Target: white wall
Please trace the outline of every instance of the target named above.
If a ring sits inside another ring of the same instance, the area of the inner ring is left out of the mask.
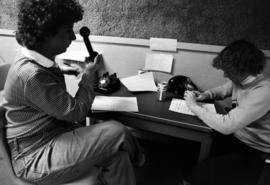
[[[115,37],[99,36],[90,36],[90,38],[93,48],[98,52],[102,53],[107,69],[111,73],[116,72],[119,78],[137,74],[137,70],[144,67],[145,56],[147,52],[172,54],[174,57],[174,66],[171,74],[167,74],[158,72],[155,73],[155,79],[158,81],[168,80],[172,75],[189,75],[196,85],[203,90],[222,84],[227,80],[223,78],[223,73],[215,69],[211,66],[212,59],[216,56],[218,52],[222,50],[223,46],[218,46],[177,42],[177,52],[163,52],[151,51],[149,47],[149,39],[136,39]],[[18,46],[15,40],[13,30],[0,30],[0,56],[7,62],[12,62],[18,48]],[[81,37],[77,34],[77,39],[70,46],[66,52],[80,52],[87,56],[87,51]],[[270,51],[264,51],[267,57],[267,61],[266,75],[270,77]]]
[[[172,54],[174,57],[174,62],[173,69],[171,74],[156,72],[155,77],[157,81],[167,80],[173,75],[186,75],[191,77],[191,79],[203,89],[212,87],[221,83],[225,81],[224,80],[220,72],[212,68],[211,65],[212,58],[216,55],[216,53],[187,50],[178,49],[177,52],[165,52],[151,51],[149,48],[149,43],[146,43],[146,45],[126,45],[117,43],[113,43],[93,42],[93,48],[98,52],[102,53],[105,61],[106,67],[110,72],[116,72],[119,77],[124,77],[137,74],[137,70],[144,67],[145,57],[147,52]],[[87,53],[84,45],[82,41],[78,40],[73,43],[67,51],[82,51]],[[118,38],[118,42],[121,42],[121,38]],[[146,42],[143,39],[142,42]]]

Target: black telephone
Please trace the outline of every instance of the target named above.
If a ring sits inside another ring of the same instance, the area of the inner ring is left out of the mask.
[[[183,98],[185,90],[198,90],[197,86],[192,82],[190,78],[186,76],[178,75],[179,76],[175,76],[170,79],[169,78],[167,91],[172,93],[176,95],[179,98]]]
[[[97,81],[94,88],[95,91],[104,94],[109,94],[119,89],[120,87],[120,81],[117,77],[116,73],[114,73],[110,75],[109,74],[108,72],[105,72]],[[90,32],[89,28],[85,27],[82,27],[80,30],[80,34],[83,38],[85,45],[89,54],[90,61],[94,61],[94,58],[99,54],[95,51],[94,51],[91,45],[89,38]]]

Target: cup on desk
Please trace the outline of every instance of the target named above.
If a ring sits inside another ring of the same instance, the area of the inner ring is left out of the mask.
[[[162,82],[158,83],[157,96],[157,100],[160,101],[164,101],[166,98],[167,84],[167,82],[163,81],[165,82]]]

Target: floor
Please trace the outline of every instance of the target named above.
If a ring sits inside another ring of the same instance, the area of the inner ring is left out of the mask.
[[[140,143],[144,148],[147,158],[146,164],[143,167],[137,168],[135,170],[137,178],[137,185],[178,185],[183,176],[188,177],[193,167],[196,163],[200,147],[199,143],[194,142],[170,137],[161,135],[155,135],[154,137],[145,139],[139,139]]]

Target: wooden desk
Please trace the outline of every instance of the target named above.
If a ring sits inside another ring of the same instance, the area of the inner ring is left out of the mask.
[[[212,141],[212,129],[207,126],[200,120],[194,116],[169,111],[169,107],[171,102],[171,98],[165,101],[161,102],[157,101],[156,94],[155,92],[146,92],[132,93],[128,91],[125,87],[121,87],[121,89],[110,96],[118,96],[129,97],[135,96],[137,97],[139,112],[120,112],[106,113],[105,117],[109,117],[119,121],[126,125],[134,128],[141,129],[147,131],[153,132],[184,139],[200,142],[201,146],[198,160],[200,161],[204,159],[208,156],[211,147]],[[104,113],[95,113],[91,116],[103,118]],[[216,105],[217,111],[219,111],[217,106]]]

